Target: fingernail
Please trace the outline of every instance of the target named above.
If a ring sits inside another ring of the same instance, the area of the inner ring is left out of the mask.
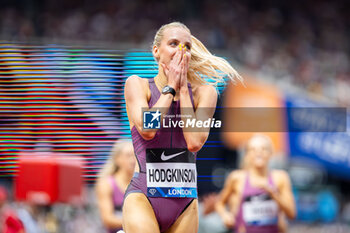
[[[182,48],[181,44],[180,43],[179,46],[180,52]]]

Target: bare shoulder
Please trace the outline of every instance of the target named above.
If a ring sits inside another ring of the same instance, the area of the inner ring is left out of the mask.
[[[202,94],[209,95],[217,95],[217,93],[215,87],[212,85],[203,84],[201,85],[194,85],[193,87],[194,93],[198,95]]]
[[[132,75],[127,78],[125,82],[125,91],[124,89],[125,94],[128,94],[125,96],[131,96],[135,94],[139,95],[139,94],[143,95],[146,94],[148,99],[150,93],[148,79],[144,78],[142,78],[136,75]]]
[[[125,87],[130,86],[140,85],[141,83],[141,85],[148,84],[148,83],[147,79],[142,78],[136,75],[132,75],[127,78],[125,83]]]
[[[228,177],[229,180],[230,178],[230,181],[234,182],[238,182],[244,179],[244,178],[246,174],[246,172],[244,170],[240,169],[239,170],[235,170],[230,173]]]
[[[275,178],[276,177],[284,179],[289,178],[289,175],[288,174],[285,170],[275,169],[273,171],[272,169],[272,174]]]
[[[217,97],[217,93],[215,88],[213,85],[209,85],[205,84],[203,85],[193,85],[192,91],[195,104],[195,105],[197,108],[199,104],[202,107],[213,107],[216,105]]]
[[[235,192],[240,192],[242,185],[243,181],[244,181],[246,176],[246,172],[244,170],[240,169],[239,170],[235,170],[230,173],[227,178],[225,184],[226,189]]]
[[[277,170],[272,170],[272,174],[271,172],[274,181],[278,184],[280,185],[285,184],[290,182],[289,174],[285,171],[284,170],[280,170],[276,169]]]

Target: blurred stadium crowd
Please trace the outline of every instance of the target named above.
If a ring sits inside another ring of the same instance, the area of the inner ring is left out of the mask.
[[[210,49],[221,49],[226,51],[239,62],[252,69],[274,77],[276,82],[281,82],[285,84],[295,84],[306,89],[311,93],[326,97],[342,106],[346,106],[350,99],[349,89],[350,85],[349,34],[350,22],[348,12],[349,4],[346,0],[334,1],[311,0],[302,4],[291,1],[212,1],[208,0],[202,1],[197,0],[189,1],[148,1],[144,0],[130,1],[123,0],[119,1],[106,0],[97,3],[91,0],[65,1],[54,1],[16,0],[18,1],[1,1],[0,6],[0,38],[21,41],[36,38],[44,38],[50,41],[59,40],[80,40],[107,43],[133,43],[148,49],[156,30],[161,24],[174,20],[179,20],[187,24],[194,34],[206,44]]]
[[[13,196],[11,191],[5,191],[4,187],[0,186],[0,231],[4,233],[52,233],[85,232],[90,233],[103,232],[104,230],[96,206],[96,199],[92,189],[90,188],[85,189],[83,197],[83,203],[79,205],[71,205],[60,203],[52,205],[42,205],[32,202],[23,202],[13,201]]]

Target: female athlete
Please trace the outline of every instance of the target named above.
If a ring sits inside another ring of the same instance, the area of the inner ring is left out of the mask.
[[[133,177],[124,197],[123,214],[123,228],[126,233],[154,233],[165,232],[170,233],[197,232],[198,224],[198,210],[195,161],[197,152],[201,149],[209,134],[209,128],[198,130],[188,127],[181,126],[180,121],[186,118],[195,119],[209,119],[214,115],[217,99],[217,94],[214,83],[223,82],[226,76],[232,80],[241,78],[227,61],[211,54],[199,40],[192,36],[190,31],[183,23],[174,22],[162,26],[157,32],[155,36],[152,49],[153,55],[158,64],[158,74],[152,79],[141,78],[135,75],[129,77],[125,84],[125,99],[135,153],[138,163]],[[170,127],[164,127],[163,120],[167,118],[165,122],[173,122]],[[205,77],[214,81],[209,83]]]
[[[97,202],[100,211],[100,215],[103,223],[110,233],[114,233],[118,230],[122,230],[122,204],[125,191],[132,177],[135,167],[135,160],[133,148],[131,141],[118,140],[114,145],[110,154],[109,158],[102,169],[97,180],[96,185]]]
[[[268,170],[268,163],[272,155],[272,142],[267,136],[261,135],[255,135],[247,142],[246,152],[243,169],[234,171],[229,175],[226,181],[225,186],[216,205],[216,209],[225,224],[229,228],[235,227],[235,233],[271,233],[286,232],[286,228],[285,215],[291,219],[295,217],[295,205],[289,177],[285,171],[279,170]],[[226,204],[229,204],[229,212],[226,208]]]

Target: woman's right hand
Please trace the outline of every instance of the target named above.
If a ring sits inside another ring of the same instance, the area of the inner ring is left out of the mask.
[[[184,50],[184,48],[182,48],[182,44],[179,44],[179,45],[175,54],[170,62],[168,66],[163,63],[160,63],[166,76],[168,80],[168,82],[167,84],[172,87],[177,91],[179,88],[180,83],[181,79],[181,62],[183,58]]]

